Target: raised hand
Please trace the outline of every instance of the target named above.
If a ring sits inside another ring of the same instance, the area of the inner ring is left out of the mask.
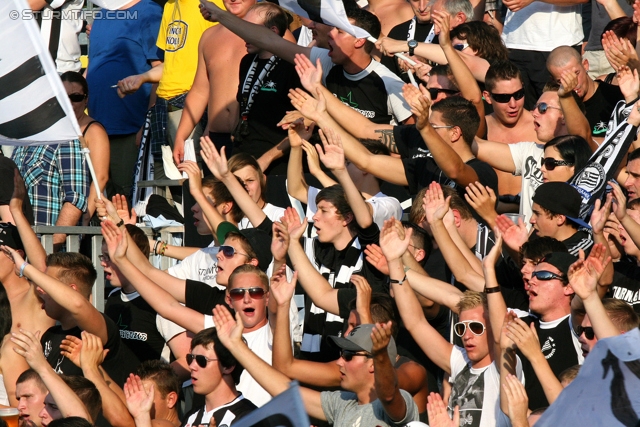
[[[470,183],[466,188],[465,199],[474,210],[484,219],[490,218],[494,220],[497,214],[495,209],[497,198],[494,191],[488,186],[483,186],[479,181],[474,183]]]
[[[312,134],[315,124],[313,121],[309,127],[305,126],[303,117],[299,117],[299,118],[292,122],[288,123],[287,128],[288,132],[288,136],[291,148],[301,147],[303,145],[303,141],[308,141]]]
[[[449,13],[448,13],[444,9],[440,10],[432,10],[431,13],[432,20],[434,24],[439,31],[438,36],[438,40],[441,47],[445,47],[451,45],[450,30],[450,23],[451,21]]]
[[[129,209],[126,197],[123,195],[115,195],[112,199],[112,203],[115,208],[117,216],[124,221],[124,224],[128,224],[135,225],[137,222],[137,215],[134,209],[129,210]]]
[[[419,92],[419,96],[409,95],[412,97],[412,101],[408,103],[410,104],[412,114],[416,116],[416,126],[418,130],[424,129],[429,123],[430,112],[431,104],[431,100],[428,94],[425,96],[424,92],[426,91],[423,86],[419,89],[409,85]],[[408,93],[416,94],[414,90],[407,90]]]
[[[576,295],[577,295],[584,301],[594,294],[597,295],[597,284],[600,276],[592,263],[586,263],[584,260],[584,253],[581,249],[580,254],[580,258],[569,267],[568,274],[569,283]]]
[[[395,260],[401,258],[408,248],[413,229],[409,228],[406,232],[404,238],[400,237],[396,223],[397,221],[402,229],[402,226],[400,222],[393,218],[385,221],[380,237],[380,246],[387,261]]]
[[[558,90],[558,97],[565,97],[570,96],[572,91],[577,87],[578,81],[577,77],[572,70],[566,70],[561,73],[560,79],[560,87]]]
[[[494,245],[488,254],[483,258],[482,262],[485,269],[494,267],[500,258],[502,251],[502,235],[497,229],[494,234],[496,239]]]
[[[153,405],[154,395],[154,385],[151,381],[149,391],[145,390],[143,383],[139,376],[132,374],[130,374],[124,386],[124,392],[127,408],[134,419],[138,418],[141,416],[150,416],[150,412]]]
[[[356,289],[356,310],[360,318],[360,323],[368,323],[372,322],[370,310],[372,289],[367,279],[362,276],[355,274],[351,276],[350,280],[354,285]]]
[[[202,192],[202,172],[196,162],[187,160],[180,163],[177,167],[179,171],[187,173],[189,181],[189,187],[191,194],[198,194]]]
[[[388,266],[387,261],[379,245],[375,244],[370,244],[366,246],[364,253],[365,253],[365,259],[379,271],[386,276],[390,275]]]
[[[608,193],[603,204],[599,198],[595,202],[594,209],[592,212],[590,219],[590,224],[592,228],[593,235],[603,233],[606,222],[611,212],[612,194]]]
[[[319,134],[323,145],[316,144],[316,148],[320,159],[327,168],[334,171],[341,170],[346,168],[346,162],[341,140],[339,135],[337,135],[333,129],[320,129]]]
[[[271,251],[275,261],[281,261],[285,260],[287,252],[289,245],[289,234],[287,229],[285,225],[280,222],[274,222],[272,226],[272,236]]]
[[[371,333],[372,344],[372,353],[374,357],[383,354],[387,353],[387,347],[390,341],[392,335],[391,331],[392,325],[392,321],[389,321],[385,323],[376,323]],[[391,364],[396,363],[392,359]]]
[[[125,228],[122,232],[111,222],[105,221],[101,223],[102,234],[107,245],[110,259],[116,263],[126,257],[126,253],[128,246],[126,235],[127,233]]]
[[[14,264],[14,271],[16,275],[20,275],[20,268],[25,262],[21,255],[14,249],[7,246],[1,245],[0,249]]]
[[[307,141],[302,141],[302,148],[306,155],[307,162],[309,171],[313,176],[317,176],[317,174],[322,172],[320,163],[320,159],[316,147]]]
[[[203,159],[213,174],[217,179],[222,180],[230,173],[224,147],[222,147],[219,153],[215,146],[208,136],[203,136],[201,139],[201,154]]]
[[[234,318],[226,307],[222,305],[217,305],[213,310],[214,322],[216,326],[217,334],[223,345],[229,349],[235,344],[242,342],[242,334],[244,327],[239,312],[236,312],[236,317]]]
[[[626,198],[620,187],[617,183],[613,181],[609,181],[609,184],[612,188],[612,193],[613,200],[612,209],[617,219],[621,221],[627,214],[626,209]]]
[[[103,348],[102,340],[97,336],[85,331],[81,332],[82,340],[82,346],[80,352],[80,361],[82,369],[97,369],[103,362],[109,350]]]
[[[284,224],[289,234],[290,241],[299,241],[303,234],[307,226],[307,218],[305,218],[301,221],[299,216],[297,210],[289,206],[285,211],[284,215],[281,219],[282,224]]]
[[[298,74],[301,83],[306,90],[313,94],[322,84],[322,78],[323,74],[322,65],[320,59],[317,59],[315,66],[306,55],[300,54],[296,54],[294,58],[295,69]]]
[[[630,102],[637,98],[640,85],[640,79],[638,75],[638,71],[635,69],[632,71],[629,67],[625,65],[620,68],[617,72],[617,76],[619,87],[625,99],[625,101]]]
[[[460,419],[459,408],[457,405],[454,409],[454,414],[453,419],[450,418],[446,406],[441,397],[440,394],[432,392],[428,397],[427,410],[429,422],[431,427],[458,427],[460,424]]]
[[[15,345],[13,349],[18,354],[24,357],[29,366],[35,371],[39,373],[43,372],[43,369],[52,369],[45,358],[42,347],[40,343],[40,333],[38,330],[35,334],[29,331],[21,329],[17,332],[11,332],[11,340]]]
[[[499,215],[496,219],[496,228],[502,235],[505,244],[514,251],[518,251],[522,245],[528,240],[529,233],[522,218],[518,218],[518,225],[514,224],[513,221],[504,215]]]
[[[296,108],[304,117],[312,121],[317,122],[321,115],[326,112],[326,101],[320,90],[315,92],[320,98],[316,99],[300,88],[290,89],[288,96],[291,101],[292,106]]]
[[[61,354],[74,363],[77,367],[81,368],[80,355],[81,348],[83,343],[81,339],[75,336],[67,335],[65,339],[60,343]]]
[[[443,220],[443,219],[449,210],[449,206],[451,198],[449,195],[446,199],[439,183],[432,182],[425,194],[423,201],[424,205],[423,206],[427,222],[431,224],[435,221]]]
[[[271,276],[270,283],[270,295],[275,298],[277,304],[281,306],[290,302],[294,294],[298,276],[298,272],[294,272],[293,276],[291,281],[288,281],[286,275],[286,265],[283,265],[280,269]]]
[[[508,324],[518,317],[513,311],[506,311],[501,331],[500,342],[500,348],[504,350],[515,350],[516,345],[512,339],[508,335]]]
[[[218,22],[219,18],[223,12],[215,3],[210,2],[207,0],[200,0],[200,6],[199,4],[200,11],[204,19],[213,22]]]
[[[507,397],[508,415],[512,425],[517,426],[529,425],[527,421],[528,407],[528,399],[526,391],[524,387],[517,377],[511,374],[508,374],[503,385],[503,389],[502,391]]]
[[[514,315],[513,317],[506,326],[506,331],[503,327],[503,332],[520,350],[528,360],[532,360],[537,353],[541,353],[540,343],[533,321],[530,326]]]

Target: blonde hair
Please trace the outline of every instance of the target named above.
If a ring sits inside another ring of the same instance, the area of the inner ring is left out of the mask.
[[[473,309],[477,307],[481,306],[488,311],[487,298],[485,293],[468,290],[466,290],[456,306],[460,312],[467,310]]]

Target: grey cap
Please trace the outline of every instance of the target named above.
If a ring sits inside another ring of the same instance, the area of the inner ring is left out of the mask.
[[[363,351],[369,354],[373,354],[373,343],[371,337],[371,333],[375,325],[373,324],[362,324],[352,329],[350,333],[344,337],[331,336],[329,337],[338,347],[342,349],[356,352]],[[387,347],[389,357],[392,364],[396,363],[397,351],[394,338],[392,336]]]

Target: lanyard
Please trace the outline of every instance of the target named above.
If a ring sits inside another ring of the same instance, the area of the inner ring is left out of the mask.
[[[417,23],[417,20],[415,16],[414,16],[411,21],[409,27],[407,36],[407,40],[413,40],[415,36],[415,32]],[[433,24],[425,40],[425,43],[431,43],[435,37],[434,26]]]
[[[253,80],[255,76],[258,62],[258,55],[256,55],[247,74],[243,85],[242,96],[242,107],[241,105],[243,119],[247,117],[254,101],[254,96],[262,85],[262,83],[277,64],[279,60],[275,55],[270,58],[268,62],[259,74],[258,78],[254,82]]]

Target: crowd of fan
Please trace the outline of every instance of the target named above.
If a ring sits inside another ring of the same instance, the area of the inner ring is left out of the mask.
[[[575,377],[598,340],[638,329],[640,308],[640,147],[635,138],[640,122],[640,61],[636,48],[640,1],[414,0],[343,1],[349,21],[379,39],[374,43],[330,26],[292,15],[274,3],[253,1],[132,0],[126,19],[96,18],[90,30],[89,64],[84,77],[78,72],[77,25],[63,21],[52,53],[95,165],[97,185],[107,196],[97,197],[77,140],[65,144],[16,148],[10,159],[0,155],[0,336],[0,404],[19,408],[22,426],[105,426],[122,427],[230,425],[286,390],[292,378],[302,383],[301,396],[312,424],[346,426],[532,426]],[[204,246],[178,246],[148,238],[138,226],[131,193],[140,150],[152,154],[156,180],[165,177],[161,146],[169,146],[177,169],[188,176],[183,189],[185,227],[204,237]],[[79,225],[94,222],[102,227],[101,265],[111,289],[102,313],[90,303],[97,270],[87,256],[64,250],[65,234],[54,235],[54,254],[46,253],[31,225]],[[82,0],[30,1],[30,8],[42,11],[42,34],[57,24],[45,24],[46,12],[82,7]],[[600,199],[585,207],[595,169],[610,179]],[[156,268],[149,256],[169,257],[181,261],[166,271]],[[196,159],[189,159],[188,139],[195,140]],[[267,201],[267,190],[286,205]]]

